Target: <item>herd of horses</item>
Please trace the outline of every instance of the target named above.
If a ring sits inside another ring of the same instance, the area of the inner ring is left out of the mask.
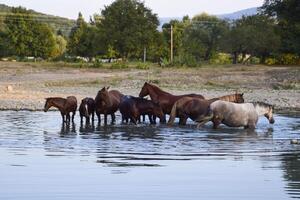
[[[172,125],[177,117],[180,125],[185,125],[189,118],[198,123],[198,128],[210,121],[213,123],[213,127],[217,128],[221,123],[231,127],[241,127],[255,129],[259,116],[265,116],[272,125],[275,122],[273,116],[273,106],[262,102],[244,103],[243,93],[237,93],[216,98],[210,99],[205,99],[203,95],[196,94],[174,95],[164,91],[158,87],[152,84],[145,82],[138,97],[125,95],[116,90],[109,90],[109,87],[104,87],[99,91],[94,99],[89,97],[82,99],[79,109],[80,117],[82,124],[85,117],[87,123],[94,122],[95,113],[97,117],[99,125],[101,124],[101,114],[104,115],[104,124],[106,125],[108,121],[107,117],[111,115],[111,123],[114,124],[116,120],[115,113],[119,110],[122,116],[122,123],[132,123],[136,124],[141,121],[141,116],[145,122],[145,116],[148,116],[150,123],[155,124],[158,117],[161,123],[166,123],[166,115],[170,115],[167,125]],[[77,109],[77,101],[75,96],[70,96],[66,98],[55,97],[47,98],[43,111],[47,112],[51,106],[58,108],[61,114],[63,123],[70,123],[71,119],[73,122]],[[149,95],[151,100],[144,98]]]

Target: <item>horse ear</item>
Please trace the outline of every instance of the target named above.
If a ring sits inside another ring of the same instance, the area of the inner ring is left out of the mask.
[[[244,96],[244,93],[241,93],[241,96]]]
[[[109,90],[110,86],[109,86],[105,88],[107,89],[105,90]]]

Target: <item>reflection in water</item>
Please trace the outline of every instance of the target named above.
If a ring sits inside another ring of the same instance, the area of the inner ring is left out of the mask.
[[[76,134],[76,124],[73,122],[67,124],[63,123],[61,125],[61,129],[60,134],[61,136],[72,133],[72,134]]]
[[[285,154],[281,155],[282,157],[282,167],[284,174],[284,178],[287,182],[286,190],[289,195],[294,198],[300,198],[300,153],[288,153],[290,154]]]
[[[130,188],[144,187],[149,188],[161,197],[166,188],[174,188],[168,194],[174,194],[172,199],[186,199],[182,196],[177,196],[176,192],[184,189],[183,194],[195,194],[194,199],[198,199],[203,192],[209,200],[214,198],[207,194],[215,194],[214,188],[225,188],[220,194],[226,199],[243,199],[241,187],[243,184],[256,189],[248,195],[263,193],[266,197],[281,199],[300,196],[300,180],[299,159],[300,145],[290,145],[290,139],[299,139],[300,119],[280,116],[276,116],[276,124],[272,127],[267,121],[261,120],[256,130],[249,130],[230,128],[223,126],[216,130],[211,129],[211,123],[198,130],[192,122],[185,127],[175,126],[141,124],[137,125],[122,125],[118,117],[116,125],[99,126],[94,124],[81,124],[78,128],[75,122],[69,125],[61,124],[56,112],[50,112],[46,114],[41,112],[0,112],[0,152],[2,157],[7,158],[0,160],[0,169],[1,173],[0,188],[6,188],[0,191],[0,199],[12,199],[8,194],[14,194],[10,189],[19,181],[13,180],[8,185],[6,181],[10,179],[9,172],[15,174],[22,165],[21,176],[26,184],[18,187],[26,187],[28,181],[35,180],[35,173],[47,180],[52,178],[56,180],[62,177],[67,181],[60,185],[64,190],[66,185],[73,186],[83,181],[89,184],[91,180],[95,181],[96,189],[104,187],[109,191],[115,189],[115,183],[122,183]],[[263,186],[269,186],[275,190],[265,190]],[[39,188],[40,192],[44,192],[47,185]],[[267,199],[260,196],[252,199]],[[111,185],[105,183],[112,179]],[[267,177],[269,171],[274,173]],[[87,175],[77,179],[82,174]],[[74,121],[79,122],[78,116]],[[234,182],[237,175],[239,180]],[[8,176],[3,179],[2,174]],[[9,191],[6,195],[2,191]],[[139,179],[146,180],[141,183]],[[285,188],[286,193],[282,192]]]

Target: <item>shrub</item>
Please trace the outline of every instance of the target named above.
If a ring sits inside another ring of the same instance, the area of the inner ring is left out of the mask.
[[[150,69],[150,67],[148,63],[146,63],[138,62],[135,68],[137,69],[146,70]]]
[[[232,62],[231,56],[230,54],[222,53],[218,53],[216,54],[210,59],[210,63],[213,64],[217,64],[221,65],[226,64],[231,64]]]
[[[129,68],[128,63],[127,63],[123,61],[118,61],[114,63],[112,63],[110,68],[113,69],[125,69]]]

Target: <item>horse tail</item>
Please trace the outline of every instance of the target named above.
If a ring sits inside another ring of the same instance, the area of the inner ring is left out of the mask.
[[[180,101],[176,101],[173,106],[171,111],[168,123],[168,125],[172,125],[174,122],[177,114],[177,110],[178,102]]]
[[[214,116],[213,112],[210,107],[211,106],[209,106],[206,116],[200,119],[199,119],[195,121],[199,123],[198,124],[197,127],[199,128],[208,122],[212,120]]]

